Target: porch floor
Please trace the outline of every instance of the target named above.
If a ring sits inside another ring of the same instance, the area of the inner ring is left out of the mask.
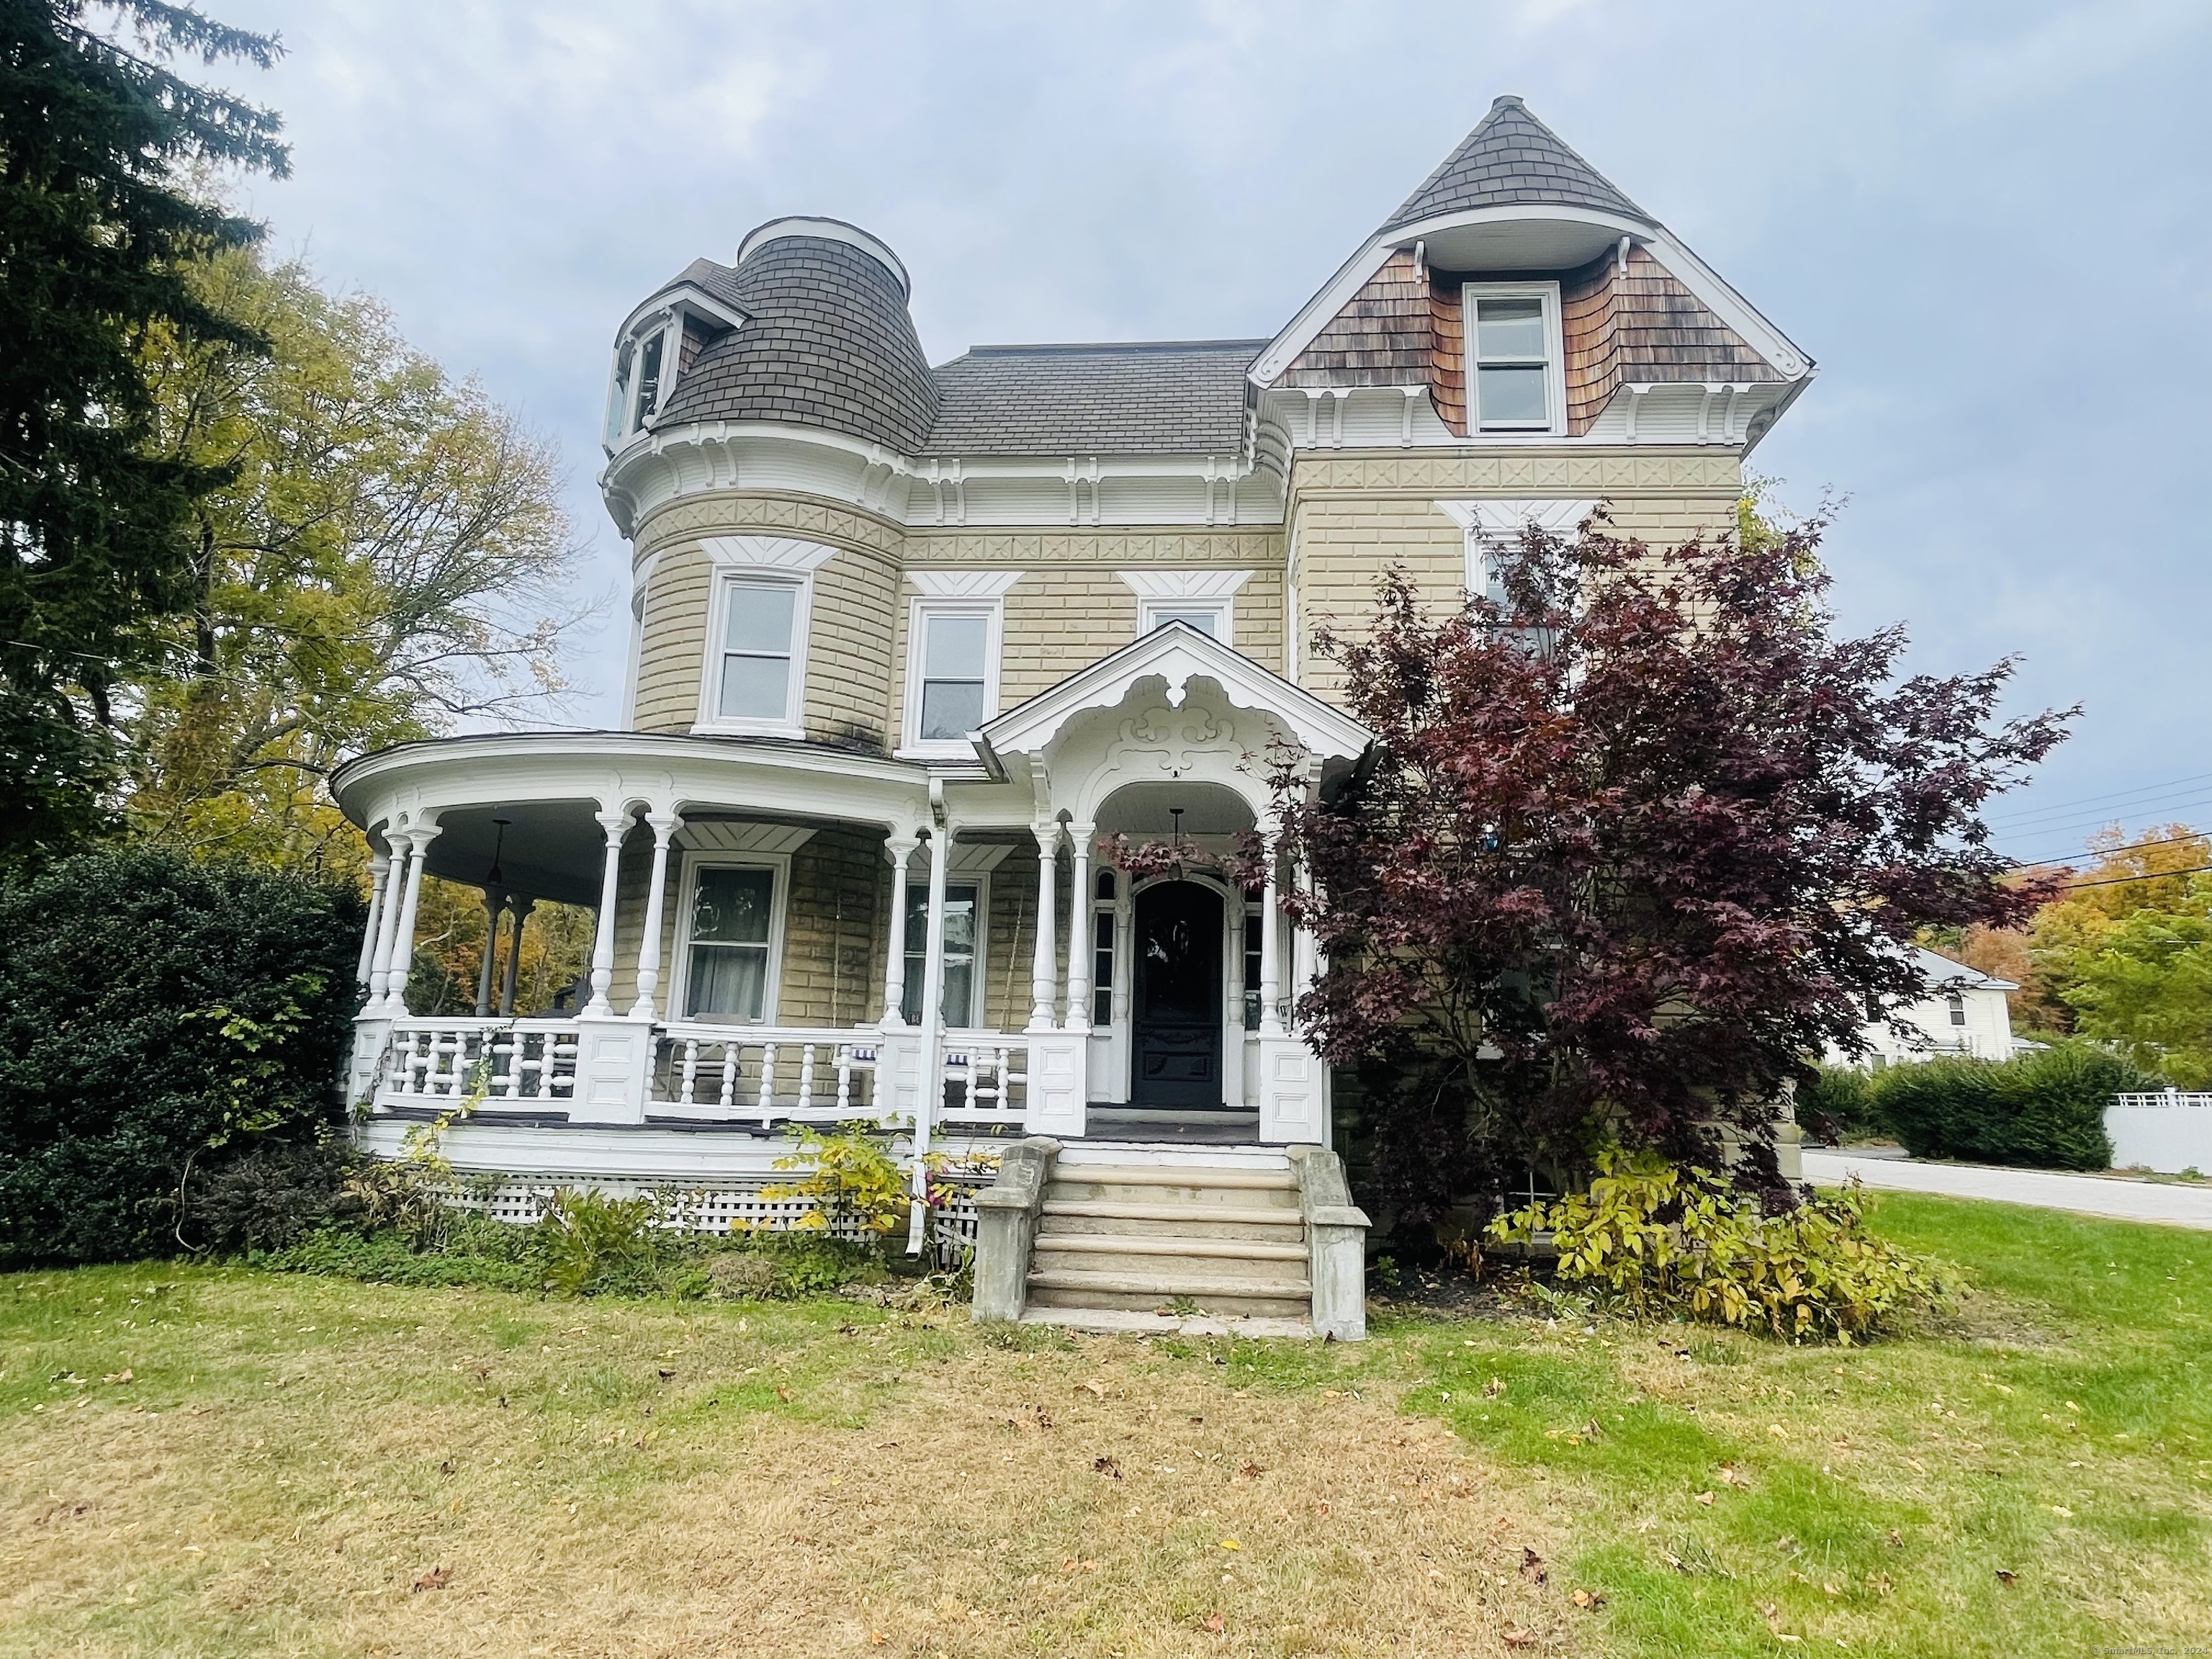
[[[1223,1110],[1167,1112],[1133,1109],[1117,1103],[1095,1103],[1088,1109],[1085,1139],[1194,1145],[1258,1145],[1258,1112]]]

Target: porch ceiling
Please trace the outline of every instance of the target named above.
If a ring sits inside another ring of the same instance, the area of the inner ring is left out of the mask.
[[[496,852],[504,889],[538,898],[590,906],[598,902],[605,838],[596,820],[597,802],[581,801],[532,801],[446,809],[440,816],[441,834],[431,844],[426,865],[429,873],[470,885],[485,886]],[[508,819],[503,838],[496,819]]]

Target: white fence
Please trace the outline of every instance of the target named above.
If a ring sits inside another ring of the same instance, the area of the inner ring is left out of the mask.
[[[647,1109],[649,1115],[718,1121],[752,1120],[766,1126],[778,1121],[834,1121],[874,1117],[875,1051],[849,1031],[671,1024],[659,1030]]]
[[[2163,1092],[2115,1095],[2106,1113],[2106,1127],[2112,1145],[2115,1168],[2144,1168],[2158,1173],[2212,1172],[2212,1093],[2187,1093],[2172,1090]]]

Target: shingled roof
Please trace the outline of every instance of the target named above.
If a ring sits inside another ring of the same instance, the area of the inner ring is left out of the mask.
[[[1529,112],[1518,96],[1504,95],[1496,99],[1486,117],[1382,228],[1383,233],[1440,215],[1493,206],[1528,204],[1560,204],[1584,207],[1649,221],[1650,217]]]
[[[1230,454],[1243,445],[1247,370],[1267,340],[978,346],[934,371],[940,399],[938,418],[920,453],[941,455],[1038,454]]]
[[[681,378],[655,424],[720,420],[777,422],[830,429],[877,442],[903,453],[916,453],[938,415],[938,392],[908,313],[901,279],[860,247],[824,237],[793,234],[757,246],[735,269],[697,260],[677,280],[692,282],[745,313],[744,325],[708,341]]]

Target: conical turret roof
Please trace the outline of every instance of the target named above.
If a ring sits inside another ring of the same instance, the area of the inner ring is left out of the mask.
[[[1528,111],[1519,96],[1498,96],[1484,118],[1382,228],[1384,232],[1443,215],[1488,207],[1534,204],[1559,204],[1583,207],[1650,222],[1648,216]]]

